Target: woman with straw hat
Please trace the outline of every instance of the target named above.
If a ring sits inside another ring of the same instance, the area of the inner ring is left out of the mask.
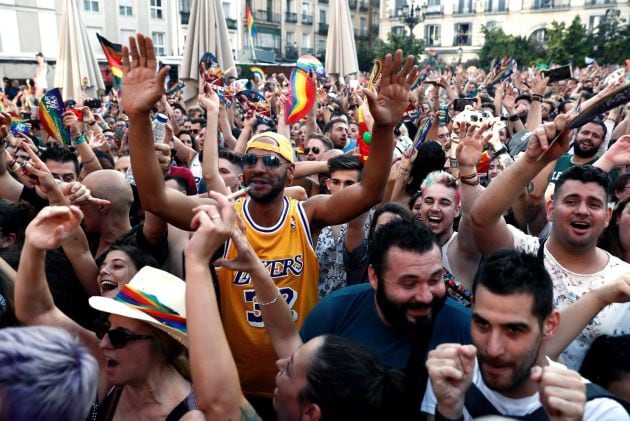
[[[194,394],[189,379],[185,355],[187,343],[186,336],[185,285],[183,281],[165,272],[147,266],[143,268],[113,297],[90,297],[90,306],[109,314],[107,325],[96,334],[78,325],[55,307],[45,278],[44,263],[46,250],[58,248],[80,224],[83,213],[76,207],[60,207],[45,207],[28,226],[15,289],[16,314],[22,323],[58,326],[79,337],[100,363],[100,374],[98,404],[93,405],[92,420],[157,418],[161,419],[195,419],[202,414],[195,410]]]

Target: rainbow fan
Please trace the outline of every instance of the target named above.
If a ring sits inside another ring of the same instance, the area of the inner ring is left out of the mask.
[[[250,66],[250,71],[252,74],[253,75],[258,75],[259,78],[261,82],[267,81],[266,80],[266,75],[264,71],[260,67],[256,66],[252,66],[251,68]]]
[[[427,64],[423,70],[420,73],[417,78],[414,82],[410,89],[411,90],[413,90],[419,86],[428,76],[430,68],[430,65]]]
[[[290,92],[291,100],[286,102],[285,115],[287,124],[293,124],[297,122],[308,114],[314,105],[316,100],[316,89],[315,82],[309,77],[307,72],[296,67],[291,74]]]
[[[425,141],[425,140],[432,125],[432,117],[426,117],[419,124],[413,144],[414,148],[418,149],[420,144]]]
[[[318,78],[326,78],[326,73],[324,67],[320,61],[315,57],[311,55],[304,55],[297,59],[296,66],[300,69],[304,70],[308,73],[309,71],[313,71]]]
[[[506,56],[500,62],[495,65],[494,71],[494,75],[488,83],[487,86],[493,86],[498,83],[506,79],[511,76],[513,72],[514,62],[510,56]]]
[[[48,134],[57,140],[67,145],[71,144],[70,132],[65,127],[63,123],[63,114],[65,110],[65,106],[60,92],[58,88],[55,88],[47,91],[40,101],[39,108],[39,117],[42,125]]]

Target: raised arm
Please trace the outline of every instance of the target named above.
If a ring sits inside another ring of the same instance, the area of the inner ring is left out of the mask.
[[[10,164],[18,166],[14,168],[19,169],[19,165],[11,158],[10,159],[6,148],[11,140],[9,137],[9,128],[11,123],[11,119],[10,115],[4,112],[0,112],[0,139],[4,139],[8,143],[4,145],[0,145],[0,198],[16,202],[18,201],[24,187],[20,182],[15,179],[9,174],[8,170],[14,171]]]
[[[549,163],[567,151],[569,146],[569,130],[565,130],[567,123],[567,116],[560,115],[552,122],[539,126],[534,132],[530,138],[526,153],[513,164],[495,178],[474,204],[471,214],[475,239],[481,253],[486,256],[499,248],[513,248],[513,237],[502,216],[509,208],[521,191],[527,186],[531,179]],[[562,133],[557,142],[550,146],[551,141],[558,133]],[[544,151],[544,157],[540,157]]]
[[[141,201],[144,209],[156,214],[168,222],[182,229],[189,230],[193,214],[192,210],[197,204],[196,200],[165,187],[162,172],[154,151],[150,118],[151,109],[164,93],[164,81],[170,66],[165,66],[156,74],[156,61],[152,40],[138,33],[137,38],[130,37],[130,47],[123,47],[123,90],[122,103],[129,120],[128,138],[133,171]]]
[[[224,194],[230,193],[219,173],[218,150],[218,145],[217,132],[220,107],[218,95],[213,91],[208,83],[203,93],[198,94],[199,102],[206,108],[207,114],[207,125],[203,153],[202,174],[208,191],[215,191]]]
[[[223,198],[224,205],[220,213],[215,206],[203,206],[193,219],[192,224],[197,230],[190,240],[185,250],[187,327],[192,378],[195,386],[196,401],[200,410],[204,412],[207,419],[219,420],[236,419],[254,419],[255,412],[242,393],[238,373],[220,318],[215,291],[209,267],[210,258],[229,236],[234,226],[235,214],[230,203]],[[207,358],[210,351],[213,358]]]
[[[400,119],[409,102],[409,90],[418,74],[417,66],[413,66],[413,56],[408,56],[403,66],[402,51],[398,50],[393,58],[388,54],[384,60],[379,96],[367,89],[362,90],[368,99],[371,113],[374,118],[374,125],[372,133],[372,142],[368,159],[363,172],[362,181],[344,190],[344,195],[318,195],[306,201],[304,207],[315,230],[324,226],[340,224],[348,221],[364,212],[380,201],[383,196],[391,165],[394,142],[393,129]]]

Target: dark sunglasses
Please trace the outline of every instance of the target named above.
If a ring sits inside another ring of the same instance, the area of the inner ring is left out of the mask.
[[[320,148],[316,147],[308,147],[304,148],[304,154],[310,154],[308,153],[312,150],[313,153],[315,154],[319,154],[320,152]]]
[[[242,162],[245,167],[252,167],[256,166],[259,159],[261,159],[265,167],[270,168],[278,168],[281,164],[280,158],[274,155],[259,155],[252,153],[248,153],[242,156]]]
[[[134,340],[153,339],[153,336],[147,335],[140,335],[132,333],[122,328],[116,328],[114,329],[97,331],[96,334],[99,339],[103,339],[103,337],[107,334],[110,342],[113,348],[118,349],[124,348],[129,341]]]

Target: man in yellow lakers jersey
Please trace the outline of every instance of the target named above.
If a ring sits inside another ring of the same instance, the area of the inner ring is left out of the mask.
[[[284,197],[284,188],[291,183],[294,171],[293,152],[287,137],[268,132],[257,135],[248,142],[244,159],[243,183],[250,187],[248,199],[237,201],[236,206],[247,227],[247,237],[277,283],[282,297],[291,304],[298,329],[317,300],[318,267],[310,239],[326,226],[345,223],[363,213],[381,200],[389,173],[395,141],[393,131],[409,102],[409,89],[417,77],[418,71],[410,55],[404,63],[400,49],[393,58],[390,54],[384,59],[379,93],[364,89],[373,119],[371,148],[361,182],[344,189],[344,194],[314,196],[300,204]],[[164,93],[164,80],[168,70],[166,65],[156,76],[155,56],[151,39],[138,34],[137,38],[130,38],[130,59],[126,50],[123,56],[123,90],[134,95],[123,95],[123,108],[129,119],[129,139],[132,165],[141,201],[145,210],[155,213],[171,224],[189,230],[195,207],[200,204],[199,200],[165,188],[161,171],[153,151],[150,115],[151,109]],[[274,353],[267,339],[258,308],[272,303],[258,303],[247,275],[220,270],[219,281],[222,319],[241,377],[243,391],[253,395],[271,397],[273,393]],[[234,252],[228,243],[225,257],[230,258]]]

